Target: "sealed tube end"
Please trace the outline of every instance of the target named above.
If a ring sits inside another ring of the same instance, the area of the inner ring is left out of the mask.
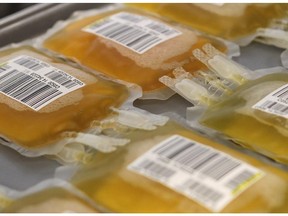
[[[129,110],[124,110],[113,108],[112,109],[113,111],[117,113],[116,120],[119,123],[126,126],[138,129],[147,130],[153,130],[157,128],[157,126],[161,126],[165,125],[168,120],[168,117],[157,115],[142,111],[142,112],[135,110],[137,109]]]
[[[205,44],[202,48],[202,50],[198,49],[193,50],[192,52],[193,56],[206,65],[210,70],[215,72],[217,74],[224,79],[227,79],[232,81],[238,85],[240,85],[244,83],[249,77],[249,70],[246,69],[240,65],[235,62],[231,60],[218,50],[210,44]]]

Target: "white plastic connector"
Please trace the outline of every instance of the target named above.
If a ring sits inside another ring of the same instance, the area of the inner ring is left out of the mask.
[[[67,143],[79,143],[92,148],[101,152],[107,153],[116,150],[116,146],[121,146],[125,145],[131,141],[128,139],[124,139],[108,137],[103,135],[98,135],[82,133],[73,133],[72,131],[72,134],[67,133],[65,134],[67,138]]]
[[[199,70],[193,75],[186,71],[182,68],[176,68],[173,72],[175,79],[168,76],[163,76],[158,80],[173,90],[190,102],[195,105],[197,104],[208,105],[213,101],[217,100],[216,96],[223,95],[223,93],[228,91],[218,78],[217,76],[209,71],[205,72]]]
[[[246,75],[247,73],[245,69],[241,67],[237,64],[226,58],[220,55],[217,55],[208,61],[209,66],[213,68],[213,70],[217,72],[223,78],[231,80],[241,85],[242,84],[247,80]]]
[[[269,44],[282,48],[288,49],[288,32],[284,30],[281,29],[261,28],[259,30],[258,28],[257,34],[256,41],[267,44]]]
[[[206,65],[210,70],[216,72],[221,78],[231,80],[239,85],[243,84],[249,77],[249,75],[248,70],[243,67],[235,62],[231,60],[224,55],[210,44],[205,44],[202,48],[206,53],[206,54],[202,51],[200,49],[196,49],[192,52],[194,56],[195,57],[200,61]]]
[[[197,102],[201,104],[209,104],[209,100],[210,102],[212,97],[209,93],[205,88],[194,81],[189,79],[182,79],[182,80],[175,84],[175,88],[179,94],[183,95],[183,96],[191,102],[193,103]]]
[[[164,116],[156,115],[143,111],[142,112],[138,111],[135,110],[137,109],[129,110],[122,110],[114,108],[111,109],[118,114],[115,120],[119,123],[129,127],[146,130],[152,130],[156,129],[156,126],[161,126],[165,125],[168,120],[168,117]]]
[[[269,27],[273,29],[277,29],[287,31],[288,29],[288,19],[282,18],[284,19],[276,19],[272,20],[272,21],[269,26]]]
[[[217,90],[222,92],[225,93],[230,92],[230,88],[229,84],[231,84],[226,81],[228,80],[221,80],[214,74],[209,72],[205,72],[200,70],[199,72],[198,70],[199,77],[204,80],[206,86],[207,85],[211,87],[208,87],[208,91],[211,88],[217,89]]]
[[[56,157],[56,160],[60,160],[61,162],[68,163],[75,163],[80,162],[85,164],[86,163],[90,161],[92,156],[91,154],[85,152],[85,147],[81,144],[77,143],[73,143],[65,146],[64,147],[61,151],[51,157]]]

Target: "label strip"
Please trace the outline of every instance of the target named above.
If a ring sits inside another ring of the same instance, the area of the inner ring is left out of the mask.
[[[139,174],[143,175],[164,185],[190,198],[213,212],[219,212],[238,195],[248,187],[265,175],[263,172],[247,164],[217,150],[194,141],[178,135],[174,135],[159,144],[128,165],[128,169]]]

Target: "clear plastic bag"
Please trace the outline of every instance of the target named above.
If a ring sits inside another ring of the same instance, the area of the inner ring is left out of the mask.
[[[188,78],[186,72],[181,68],[175,71],[176,78],[174,79],[163,77],[162,81],[197,106],[188,109],[188,120],[197,127],[208,133],[214,134],[215,132],[227,139],[243,146],[254,150],[279,162],[287,164],[288,160],[287,154],[288,146],[284,144],[288,135],[286,126],[287,116],[286,86],[288,79],[288,71],[281,67],[256,71],[251,71],[230,60],[212,46],[208,44],[203,46],[202,50],[198,49],[193,51],[193,55],[208,66],[211,71],[204,73],[199,73],[199,77]]]
[[[1,121],[0,125],[1,143],[8,146],[29,157],[35,157],[43,155],[49,156],[65,163],[87,162],[95,150],[108,152],[113,151],[119,146],[127,144],[129,140],[102,134],[101,127],[106,124],[119,124],[123,127],[140,128],[152,131],[158,125],[164,124],[166,120],[139,109],[134,108],[132,104],[135,99],[141,96],[141,91],[138,86],[130,84],[125,85],[102,77],[77,66],[68,65],[64,62],[54,57],[50,57],[27,45],[14,45],[1,51],[0,56],[1,65],[0,84],[1,98],[0,109]]]
[[[240,3],[210,4],[204,3],[182,4],[184,3],[176,4],[167,3],[155,4],[139,4],[130,4],[134,7],[139,7],[144,9],[161,15],[199,30],[203,32],[233,41],[243,46],[247,45],[253,40],[283,48],[288,48],[288,34],[287,29],[288,17],[287,13],[288,9],[288,4],[260,3],[261,4],[251,3]]]
[[[202,45],[207,42],[213,43],[220,51],[226,52],[232,55],[239,55],[239,50],[237,45],[227,42],[225,42],[219,39],[208,37],[182,26],[153,15],[138,10],[125,7],[122,5],[114,5],[98,9],[77,12],[69,19],[65,21],[60,21],[38,40],[37,46],[47,49],[57,55],[63,55],[97,71],[114,78],[137,84],[143,88],[143,99],[166,99],[174,93],[162,85],[158,80],[162,75],[171,75],[172,71],[175,67],[181,66],[188,69],[192,72],[206,66],[198,62],[190,59],[191,54],[191,50]]]
[[[192,213],[217,212],[287,212],[287,205],[288,195],[287,180],[288,176],[286,172],[269,165],[248,155],[234,150],[190,130],[179,117],[168,116],[172,119],[163,126],[151,131],[138,130],[125,134],[132,141],[127,145],[110,154],[99,153],[91,163],[79,169],[71,180],[74,185],[93,199],[104,212],[137,213],[173,213],[188,212]]]

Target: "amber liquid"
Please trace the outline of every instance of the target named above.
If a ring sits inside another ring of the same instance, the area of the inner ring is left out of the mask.
[[[231,40],[235,40],[248,35],[255,33],[257,29],[263,27],[263,28],[268,27],[272,19],[283,18],[285,15],[285,13],[288,9],[288,4],[269,4],[269,6],[259,6],[262,4],[252,4],[248,5],[243,15],[241,16],[222,16],[218,14],[205,10],[193,4],[149,4],[138,4],[130,4],[135,7],[139,7],[149,11],[154,12],[158,14],[189,26],[212,35],[218,36],[224,38]],[[224,5],[222,6],[214,6],[217,7],[227,7]]]
[[[274,74],[252,81],[250,81],[238,89],[230,96],[221,102],[210,107],[208,109],[201,120],[201,123],[206,126],[214,129],[225,135],[230,139],[237,143],[261,153],[273,159],[283,163],[288,164],[288,147],[287,142],[288,134],[288,130],[286,125],[287,119],[252,108],[251,106],[247,108],[251,114],[249,116],[244,112],[237,112],[237,110],[243,108],[249,101],[245,100],[242,96],[252,94],[253,88],[258,84],[279,81],[278,87],[271,91],[262,94],[262,98],[283,85],[287,84],[288,78],[287,74]],[[251,104],[255,104],[259,101],[253,101],[256,99],[250,98],[250,100],[253,100]],[[260,88],[256,90],[263,93],[264,89]],[[279,127],[282,132],[278,131],[275,126]],[[260,118],[263,121],[259,121]]]
[[[43,44],[44,47],[56,52],[64,55],[70,58],[74,58],[81,62],[82,64],[114,78],[126,81],[140,85],[145,92],[156,90],[165,88],[163,84],[159,82],[159,78],[165,75],[172,75],[173,69],[153,69],[149,67],[140,66],[133,60],[124,56],[113,47],[109,47],[99,40],[103,39],[93,34],[82,31],[81,29],[94,22],[101,19],[122,11],[145,15],[145,13],[132,9],[127,8],[113,11],[75,21],[46,40]],[[192,73],[198,70],[206,67],[198,61],[190,59],[193,49],[202,47],[205,43],[209,42],[222,51],[227,50],[224,44],[218,41],[206,38],[202,36],[198,36],[197,41],[186,51],[178,55],[172,57],[164,62],[162,63],[169,63],[187,61],[183,66],[187,70]],[[174,52],[174,50],[168,50],[168,52]],[[179,40],[175,43],[182,43]],[[168,41],[163,43],[169,43],[169,39]],[[136,53],[135,53],[135,55],[141,55]]]
[[[83,87],[68,94],[72,94],[78,91],[82,96],[80,100],[70,104],[61,107],[60,109],[49,111],[49,108],[53,108],[54,105],[60,103],[66,95],[60,97],[39,111],[35,111],[30,108],[25,106],[25,109],[21,110],[14,109],[6,103],[0,103],[0,114],[1,118],[0,125],[0,134],[9,140],[26,148],[35,148],[49,145],[58,141],[62,138],[62,133],[69,131],[79,132],[84,131],[89,128],[92,121],[95,120],[101,120],[111,113],[110,107],[118,107],[126,100],[129,94],[127,88],[123,85],[110,81],[99,78],[92,74],[85,75],[86,72],[71,67],[69,70],[74,71],[74,74],[84,77],[90,77],[92,81]],[[26,48],[14,50],[9,50],[1,53],[0,57],[6,55],[13,54],[13,52],[27,50],[30,55],[34,53],[39,53],[31,48]],[[61,63],[52,58],[48,63],[49,64],[60,69],[61,69]],[[64,71],[69,74],[66,64]],[[43,110],[47,109],[44,113]]]
[[[152,131],[134,131],[127,134],[127,138],[131,139],[131,143],[125,147],[109,155],[99,154],[89,166],[84,167],[76,175],[73,180],[74,184],[84,192],[100,206],[108,212],[149,213],[173,213],[190,212],[194,213],[203,212],[209,212],[209,210],[196,202],[155,181],[153,181],[139,174],[128,170],[127,166],[151,148],[171,136],[177,134],[209,146],[221,151],[260,169],[266,173],[264,177],[243,192],[225,208],[222,212],[286,212],[288,199],[287,182],[288,177],[287,173],[264,164],[247,155],[245,155],[201,136],[171,121],[164,126]],[[274,191],[276,196],[281,197],[281,201],[277,202],[277,206],[269,205],[270,201],[275,198],[270,192]],[[271,191],[266,194],[264,188],[269,188]],[[276,186],[283,185],[278,188]]]

